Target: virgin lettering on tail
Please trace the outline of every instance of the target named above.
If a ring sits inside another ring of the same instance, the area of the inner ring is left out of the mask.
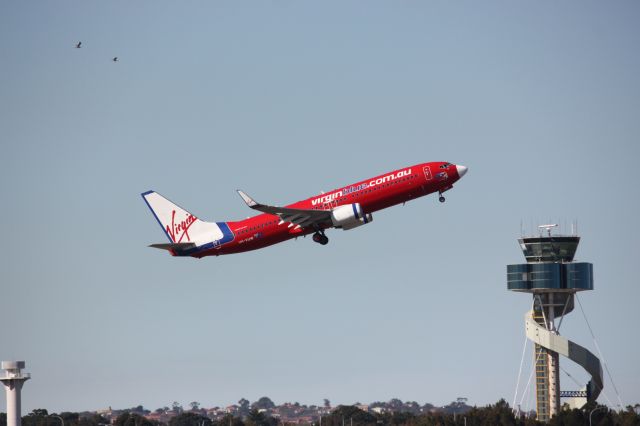
[[[172,241],[177,243],[182,241],[185,236],[187,241],[191,242],[188,231],[192,224],[193,224],[199,219],[191,214],[187,215],[186,219],[176,224],[175,221],[176,212],[174,209],[172,212],[171,225],[166,225],[166,231],[170,237]],[[177,235],[179,238],[175,239]]]
[[[258,203],[242,191],[238,191],[248,207],[263,213],[245,220],[225,222],[206,222],[153,191],[146,191],[142,196],[171,243],[158,243],[150,246],[167,250],[176,256],[190,256],[200,258],[206,256],[236,253],[257,249],[302,236],[313,234],[313,241],[325,245],[329,242],[324,230],[331,228],[350,230],[372,222],[372,212],[437,192],[441,203],[445,201],[443,193],[451,188],[467,171],[466,167],[446,162],[429,162],[403,168],[368,179],[282,207]]]

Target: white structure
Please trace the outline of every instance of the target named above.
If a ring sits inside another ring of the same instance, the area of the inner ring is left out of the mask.
[[[21,426],[21,390],[23,385],[26,380],[30,379],[30,373],[21,373],[21,369],[25,367],[25,361],[2,361],[1,366],[3,371],[0,376],[0,380],[6,389],[7,399],[6,410],[7,408],[7,426]]]

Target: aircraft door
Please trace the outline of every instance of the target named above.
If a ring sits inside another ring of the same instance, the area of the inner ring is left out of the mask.
[[[426,181],[428,181],[432,180],[432,178],[431,171],[429,166],[424,166],[423,169],[424,174],[426,179]]]

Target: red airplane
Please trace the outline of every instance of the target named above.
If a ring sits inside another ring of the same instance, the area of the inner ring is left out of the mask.
[[[151,244],[150,247],[167,250],[174,256],[187,256],[199,258],[254,250],[312,233],[314,242],[325,245],[329,242],[324,230],[333,227],[349,230],[371,222],[373,212],[423,196],[438,192],[440,203],[445,201],[443,194],[468,171],[466,167],[445,162],[432,162],[419,164],[384,174],[282,207],[259,204],[241,190],[237,191],[249,207],[264,213],[241,221],[217,222],[205,222],[153,191],[147,191],[141,195],[169,239],[169,243]]]

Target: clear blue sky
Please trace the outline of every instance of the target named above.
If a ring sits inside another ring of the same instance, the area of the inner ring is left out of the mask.
[[[513,398],[524,336],[523,318],[531,297],[506,291],[506,264],[524,261],[517,244],[521,224],[578,221],[582,241],[577,258],[594,263],[596,290],[580,296],[624,403],[640,403],[639,281],[637,269],[640,205],[638,172],[640,123],[640,3],[633,1],[493,2],[397,1],[262,2],[70,1],[0,3],[0,193],[2,204],[0,359],[25,359],[34,378],[24,386],[23,412],[42,407],[54,411],[143,406],[153,409],[175,401],[213,406],[269,395],[275,402],[296,401],[307,404],[368,402],[393,398],[444,404],[462,395],[477,405]],[[199,260],[174,258],[145,246],[165,237],[138,194],[153,188],[207,220],[235,220],[252,214],[233,190],[240,187],[260,201],[283,204],[406,165],[439,159],[466,165],[470,171],[440,205],[433,196],[377,213],[373,224],[347,232],[333,230],[326,248],[303,238],[251,253]],[[575,341],[596,350],[578,310],[565,320],[562,331]],[[586,376],[565,361],[566,370],[584,384]],[[614,403],[616,395],[608,379],[605,391]],[[565,390],[578,387],[562,374]]]

